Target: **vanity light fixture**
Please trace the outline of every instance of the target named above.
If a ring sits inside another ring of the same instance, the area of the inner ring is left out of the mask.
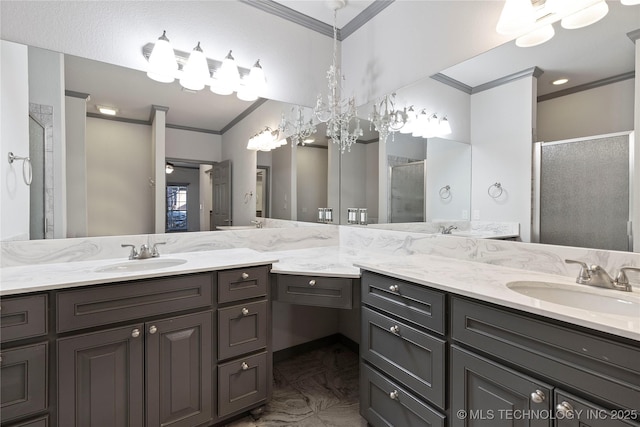
[[[221,66],[214,74],[213,79],[213,83],[210,87],[212,92],[222,95],[228,95],[239,89],[238,88],[240,83],[240,75],[238,67],[232,54],[231,49],[223,61]]]
[[[630,6],[635,5],[640,5],[640,0],[621,0],[621,4]]]
[[[516,41],[516,45],[519,47],[531,47],[539,45],[544,43],[551,39],[555,35],[555,31],[552,25],[548,24],[517,38]]]
[[[172,163],[168,162],[166,162],[165,167],[165,173],[167,174],[171,174],[174,170],[174,165]]]
[[[417,117],[413,106],[411,106],[407,109],[405,106],[405,113],[407,118],[405,123],[403,127],[398,131],[402,134],[411,134],[413,131]]]
[[[423,109],[414,122],[412,136],[416,137],[429,138],[446,136],[452,133],[450,122],[446,116],[439,118],[436,113],[429,114]]]
[[[566,29],[576,29],[585,27],[598,21],[608,14],[609,8],[605,0],[602,0],[570,15],[565,17],[561,21],[561,26]]]
[[[553,85],[562,85],[568,82],[568,79],[566,78],[560,78],[562,79],[558,79],[552,82]]]
[[[166,31],[163,31],[163,33],[158,39],[154,46],[152,51],[148,58],[149,64],[147,75],[150,78],[159,82],[170,83],[174,81],[176,73],[178,69],[178,63],[176,59],[174,51],[170,44],[169,40],[166,36]]]
[[[247,145],[247,149],[251,150],[260,151],[271,151],[271,150],[287,144],[286,138],[280,139],[280,133],[277,129],[273,130],[267,126],[267,127],[255,135],[250,138]]]
[[[205,85],[210,79],[210,75],[206,57],[200,45],[200,41],[198,43],[191,53],[187,62],[183,69],[180,79],[180,85],[189,90],[197,91],[203,89]]]
[[[112,116],[116,116],[118,111],[116,108],[112,107],[102,106],[99,105],[96,107],[101,114]]]

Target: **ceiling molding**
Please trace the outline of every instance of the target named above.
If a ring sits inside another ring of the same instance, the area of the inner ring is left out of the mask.
[[[150,125],[152,124],[157,112],[160,111],[167,112],[169,111],[169,107],[161,106],[153,104],[150,111],[150,116],[148,122]]]
[[[90,99],[90,94],[79,92],[69,90],[65,90],[65,96],[83,99],[87,101],[91,100]]]
[[[375,139],[365,140],[357,140],[356,143],[361,144],[367,144],[379,142],[379,138],[373,138]]]
[[[149,126],[151,124],[149,121],[113,116],[108,116],[101,114],[97,113],[87,112],[85,116],[92,118],[107,120],[120,122],[132,124],[143,125]]]
[[[223,134],[229,130],[238,123],[245,118],[251,113],[267,101],[268,99],[264,98],[260,98],[246,109],[230,122],[222,129],[221,128],[220,134]]]
[[[526,77],[532,76],[537,78],[543,74],[543,70],[538,67],[533,67],[500,78],[480,85],[476,86],[472,88],[471,94],[474,94],[497,87]]]
[[[174,124],[170,124],[166,123],[165,128],[167,128],[181,130],[196,132],[209,134],[220,135],[222,134],[222,132],[217,130],[212,130],[206,129],[187,126],[178,125]]]
[[[441,73],[438,73],[431,76],[430,77],[435,80],[452,87],[461,91],[468,94],[471,94],[473,88],[459,81],[445,75]]]
[[[626,34],[635,45],[636,41],[640,39],[640,29],[637,29]]]
[[[339,32],[339,40],[344,40],[365,24],[383,10],[396,0],[376,0],[349,22],[342,27]]]
[[[324,149],[328,149],[328,145],[324,145],[313,143],[305,143],[307,144],[302,144],[297,147],[297,149],[304,148],[313,148]]]
[[[537,97],[537,102],[541,102],[556,98],[561,97],[588,90],[618,82],[635,78],[635,71],[630,71],[625,73],[584,84],[565,89]]]

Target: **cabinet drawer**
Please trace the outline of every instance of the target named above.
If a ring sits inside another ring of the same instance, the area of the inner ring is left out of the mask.
[[[257,267],[252,267],[222,271],[218,272],[218,303],[222,304],[224,303],[263,296],[267,295],[269,269],[268,266],[259,266]]]
[[[445,294],[419,285],[365,271],[362,277],[362,302],[402,318],[415,324],[441,334],[445,332]]]
[[[99,287],[92,287],[70,291],[64,291],[57,294],[57,332],[62,332],[119,322],[189,309],[210,306],[213,300],[212,291],[214,277],[212,273],[198,274],[143,280]]]
[[[252,356],[238,359],[218,366],[218,409],[220,417],[228,415],[234,412],[247,409],[253,405],[266,399],[267,395],[267,385],[270,380],[268,371],[267,352]]]
[[[352,309],[352,280],[348,278],[338,278],[286,275],[278,274],[276,277],[276,299],[282,302],[295,304],[347,309]]]
[[[416,397],[404,388],[363,363],[361,367],[360,380],[360,407],[361,413],[372,426],[380,426],[425,427],[432,426],[445,427],[445,417]]]
[[[0,418],[2,422],[36,413],[47,408],[47,390],[48,386],[47,377],[47,344],[43,343],[2,351],[0,366],[2,380],[0,384],[1,392],[0,397],[1,401]]]
[[[590,334],[493,307],[459,298],[452,298],[452,335],[453,339],[481,350],[498,358],[520,366],[551,382],[589,391],[593,397],[610,403],[611,407],[622,407],[636,410],[640,401],[640,347],[616,342]]]
[[[361,353],[363,357],[391,377],[402,383],[422,397],[442,409],[445,403],[445,341],[431,336],[413,327],[363,307],[362,312],[362,324]]]
[[[636,427],[640,425],[640,414],[638,409],[634,410],[608,410],[560,390],[554,392],[557,418],[556,427],[625,427],[634,426]]]
[[[23,297],[7,298],[0,299],[0,308],[1,342],[6,342],[48,334],[47,333],[47,295],[41,294]]]
[[[267,314],[267,300],[238,305],[218,310],[218,358],[221,360],[226,359],[266,347],[267,341],[267,327],[268,323]]]
[[[47,416],[43,416],[45,417],[40,417],[36,419],[31,420],[16,424],[12,425],[12,427],[48,427],[49,425],[49,417]]]
[[[552,406],[552,387],[544,383],[469,352],[463,349],[451,346],[451,412],[456,414],[463,410],[470,418],[452,416],[451,423],[452,427],[466,427],[470,425],[476,425],[473,420],[479,421],[479,425],[488,425],[513,426],[526,425],[530,427],[551,427],[551,421],[549,416],[524,418],[525,423],[520,424],[517,414],[524,414],[531,410],[544,414],[550,414]]]

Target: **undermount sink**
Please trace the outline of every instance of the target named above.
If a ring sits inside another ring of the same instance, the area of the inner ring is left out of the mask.
[[[508,288],[523,295],[553,303],[587,310],[636,317],[640,316],[640,299],[630,298],[620,291],[614,290],[605,290],[613,295],[603,295],[599,293],[593,293],[575,287],[557,283],[537,281],[515,281],[506,284]]]
[[[116,272],[130,272],[154,270],[172,267],[186,263],[188,261],[181,259],[145,259],[141,260],[132,260],[102,267],[96,269],[95,272],[107,272],[111,273]]]

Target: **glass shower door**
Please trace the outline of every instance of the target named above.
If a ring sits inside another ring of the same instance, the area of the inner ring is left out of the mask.
[[[32,179],[30,187],[30,239],[45,239],[45,184],[44,171],[45,141],[45,128],[31,116],[29,118],[29,153],[32,169]]]

